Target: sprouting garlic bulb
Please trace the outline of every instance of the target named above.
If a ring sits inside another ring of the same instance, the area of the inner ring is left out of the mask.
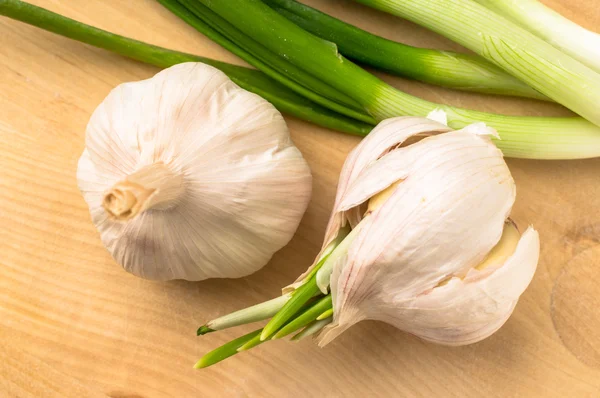
[[[215,277],[241,277],[255,272],[268,262],[272,255],[291,239],[308,204],[312,186],[310,169],[291,139],[286,124],[279,112],[267,101],[238,87],[221,71],[202,63],[183,63],[164,70],[148,80],[123,84],[114,89],[94,112],[86,129],[86,146],[78,166],[78,182],[104,244],[119,264],[134,275],[155,280],[185,279],[195,281]]]
[[[455,132],[443,124],[425,118],[403,117],[385,120],[349,155],[341,174],[335,206],[328,227],[323,248],[328,247],[347,223],[353,228],[351,245],[334,265],[330,281],[334,312],[333,322],[319,334],[319,345],[325,345],[353,324],[366,319],[380,320],[427,340],[448,345],[462,345],[476,342],[490,335],[503,325],[514,309],[518,299],[531,281],[537,265],[539,253],[539,234],[530,227],[521,235],[509,217],[516,195],[515,184],[501,153],[488,137],[496,132],[482,124],[475,124]],[[409,145],[401,146],[407,139],[419,135],[428,137]]]

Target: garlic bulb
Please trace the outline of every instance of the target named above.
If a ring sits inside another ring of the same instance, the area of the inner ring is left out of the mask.
[[[522,235],[509,217],[516,195],[515,184],[501,153],[490,140],[495,131],[478,122],[455,132],[446,126],[444,112],[434,112],[426,118],[402,117],[385,120],[374,129],[347,158],[340,177],[335,205],[329,222],[323,247],[312,266],[293,284],[284,289],[282,296],[214,319],[201,326],[197,333],[201,335],[270,318],[264,327],[240,337],[204,355],[196,364],[195,368],[204,368],[272,339],[278,339],[294,333],[293,341],[316,334],[320,345],[327,344],[357,322],[368,319],[379,320],[432,342],[449,345],[471,344],[488,337],[504,324],[533,277],[540,251],[538,233],[530,226]]]
[[[306,162],[291,140],[287,127],[280,113],[267,101],[240,88],[219,70],[201,63],[183,63],[164,70],[148,80],[123,84],[113,90],[94,112],[86,129],[86,146],[79,162],[77,176],[79,185],[104,244],[118,263],[134,275],[155,280],[185,279],[195,281],[215,277],[240,277],[253,273],[267,263],[273,254],[291,239],[307,206],[311,191],[311,174]]]
[[[516,196],[515,184],[500,151],[494,146],[489,137],[494,131],[481,123],[454,132],[445,125],[429,119],[403,117],[385,120],[349,155],[341,174],[335,206],[327,229],[324,250],[334,241],[344,226],[349,224],[353,229],[347,251],[337,256],[330,275],[316,279],[329,281],[333,303],[333,320],[319,335],[319,345],[325,345],[353,324],[366,319],[380,320],[427,340],[448,345],[470,344],[484,339],[503,325],[513,311],[519,297],[531,281],[537,265],[539,253],[539,234],[530,227],[521,235],[508,218]],[[406,140],[417,135],[428,137],[410,145],[401,146]]]

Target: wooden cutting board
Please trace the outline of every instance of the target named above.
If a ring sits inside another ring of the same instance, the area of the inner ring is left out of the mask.
[[[513,216],[520,225],[532,224],[541,232],[542,254],[537,274],[507,324],[493,337],[469,347],[449,348],[426,343],[381,323],[363,321],[323,350],[309,342],[272,342],[203,371],[191,369],[200,355],[249,329],[244,327],[198,338],[194,332],[205,320],[272,297],[310,264],[320,246],[335,192],[337,176],[345,157],[359,140],[288,117],[294,139],[314,170],[314,197],[295,238],[261,271],[244,279],[159,283],[142,280],[124,272],[103,248],[75,182],[76,164],[84,145],[84,129],[90,114],[111,88],[122,82],[149,78],[157,69],[3,18],[0,22],[0,345],[0,396],[69,397],[100,396],[119,397],[321,396],[328,397],[398,396],[515,396],[600,397],[600,160],[570,161],[540,161],[508,160],[519,189]],[[155,44],[242,64],[240,60],[206,39],[151,0],[95,0],[79,1],[37,0],[37,4],[89,24]],[[304,0],[314,6],[375,33],[410,44],[455,50],[459,47],[419,27],[344,0]],[[454,92],[379,74],[398,87],[431,100],[506,114],[561,115],[569,113],[556,105]],[[597,0],[546,0],[550,5],[588,28],[600,30],[600,7]]]

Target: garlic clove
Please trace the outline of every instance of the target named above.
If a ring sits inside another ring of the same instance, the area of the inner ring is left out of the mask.
[[[408,177],[411,165],[406,161],[413,158],[404,156],[404,148],[400,148],[384,156],[364,169],[362,173],[357,177],[347,191],[346,195],[336,208],[339,212],[346,212],[370,200],[375,196],[379,197],[379,203],[385,202],[385,196],[379,196],[384,190],[385,192],[392,185],[396,186],[399,180],[403,180]],[[387,191],[385,195],[388,196],[392,194],[394,189]]]
[[[484,279],[477,277],[468,277],[463,280],[467,284],[474,282],[483,282],[480,286],[485,286],[485,291],[481,293],[503,300],[515,299],[524,292],[531,281],[535,272],[539,258],[540,248],[539,234],[531,225],[521,236],[513,255],[508,258],[505,263],[492,273],[490,278]]]
[[[378,134],[370,134],[348,155],[340,176],[334,209],[334,213],[338,212],[342,201],[347,195],[346,193],[355,182],[355,181],[373,162],[404,143],[411,138],[427,136],[452,131],[449,127],[433,120],[417,117],[399,117],[384,120],[376,128]],[[343,217],[339,217],[338,223],[342,226],[348,221],[353,226],[357,225],[363,213],[356,208],[356,212],[352,210],[346,212]],[[327,230],[326,237],[332,235]]]
[[[519,298],[531,281],[535,272],[539,256],[539,235],[534,229],[528,228],[519,241],[515,251],[503,265],[484,278],[453,278],[447,285],[433,289],[430,293],[419,296],[408,302],[401,304],[402,309],[395,319],[387,319],[404,330],[427,340],[446,345],[462,345],[474,343],[484,339],[500,328],[513,312]]]
[[[474,268],[474,270],[488,272],[502,266],[506,261],[515,251],[520,239],[520,235],[515,223],[508,221],[510,222],[505,223],[502,235],[499,242],[494,247],[487,255],[485,259]]]

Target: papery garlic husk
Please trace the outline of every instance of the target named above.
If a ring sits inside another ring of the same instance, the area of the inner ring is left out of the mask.
[[[427,340],[446,345],[461,345],[477,342],[489,336],[505,323],[535,273],[539,255],[539,234],[530,227],[521,235],[508,218],[515,200],[515,184],[501,153],[489,138],[496,132],[482,124],[476,124],[454,132],[444,124],[426,118],[402,117],[384,121],[349,155],[341,174],[335,206],[329,223],[323,248],[333,241],[342,227],[349,224],[358,230],[345,256],[334,265],[330,283],[334,312],[333,322],[318,335],[319,345],[325,345],[353,324],[365,319],[380,320]],[[417,142],[401,146],[408,139],[417,136],[428,136]]]
[[[155,280],[185,279],[195,281],[215,277],[241,277],[255,272],[268,262],[272,255],[291,240],[309,201],[312,183],[310,171],[301,154],[291,140],[287,126],[280,113],[264,99],[237,86],[221,71],[202,63],[183,63],[164,70],[148,80],[123,84],[113,90],[93,113],[86,130],[86,146],[78,166],[78,182],[103,243],[118,263],[134,275]]]

